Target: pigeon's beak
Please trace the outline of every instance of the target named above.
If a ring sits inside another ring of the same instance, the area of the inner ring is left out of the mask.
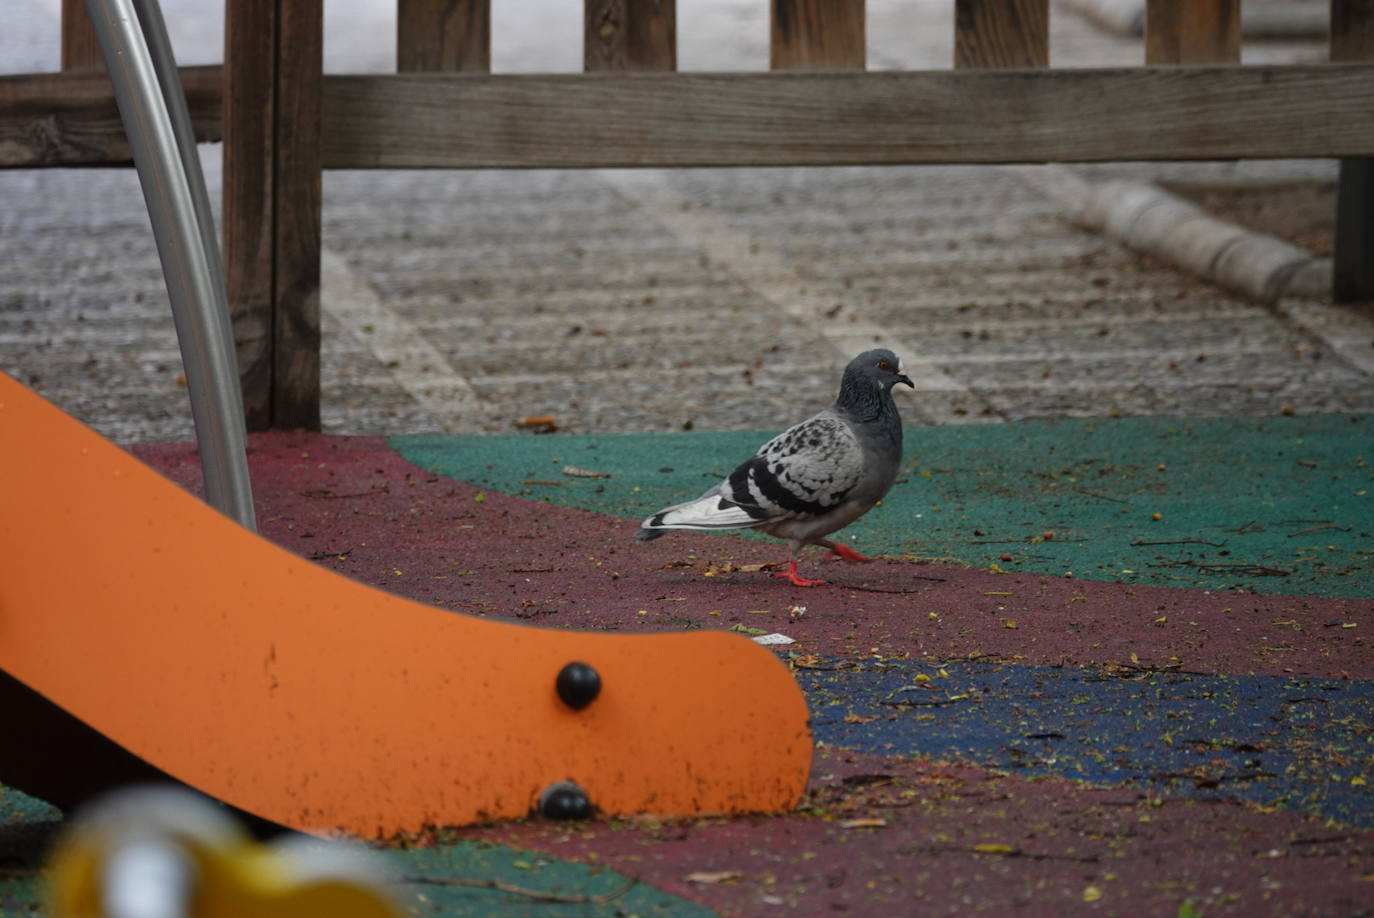
[[[915,388],[914,384],[910,378],[904,373],[904,369],[900,361],[897,368],[896,381],[897,383],[901,383],[906,385],[914,390]]]

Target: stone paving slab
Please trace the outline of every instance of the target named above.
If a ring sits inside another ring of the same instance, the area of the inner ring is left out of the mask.
[[[828,393],[838,366],[876,338],[894,347],[922,372],[916,416],[929,423],[987,423],[1056,416],[1260,414],[1374,410],[1374,318],[1311,300],[1262,306],[1228,295],[1070,223],[1030,166],[566,172],[329,172],[324,184],[324,429],[336,433],[500,432],[527,415],[553,414],[567,432],[756,428]],[[192,430],[160,272],[133,170],[0,172],[0,366],[123,444],[186,439]],[[577,70],[577,9],[532,0],[494,4],[497,70]],[[750,69],[766,65],[766,8],[743,0],[709,0],[681,21],[682,68]],[[871,3],[870,66],[945,67],[952,53],[951,3]],[[387,1],[331,5],[326,22],[326,69],[383,71],[394,65]],[[1252,181],[1333,175],[1331,162],[1108,165],[1075,169],[1088,180]],[[22,0],[0,41],[0,69],[23,71],[57,66],[57,0]],[[1139,60],[1139,42],[1108,35],[1056,6],[1051,47],[1055,66],[1126,64]],[[217,60],[221,6],[170,0],[165,5],[180,58],[188,64]],[[1294,60],[1314,53],[1312,42],[1247,45],[1249,62]],[[201,150],[213,201],[219,198],[218,147]]]

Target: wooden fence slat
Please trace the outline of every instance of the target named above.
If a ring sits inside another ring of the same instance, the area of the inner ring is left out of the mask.
[[[584,0],[584,71],[672,71],[677,67],[676,0]]]
[[[1333,265],[1333,299],[1337,302],[1357,302],[1374,304],[1374,156],[1357,157],[1340,160]],[[1331,39],[1330,56],[1332,61],[1374,61],[1374,0],[1331,0]]]
[[[0,168],[28,168],[62,166],[132,166],[132,158],[109,79],[103,71],[0,76]],[[214,142],[222,139],[222,69],[217,65],[180,68],[181,83],[187,96],[195,136],[199,142]]]
[[[774,70],[803,70],[864,69],[866,65],[865,0],[771,0],[770,68]]]
[[[933,72],[708,74],[698,73],[465,76],[421,75],[331,75],[324,80],[323,142],[324,168],[557,168],[1115,161],[1137,159],[1275,158],[1361,155],[1374,149],[1374,64],[1325,64],[1278,67],[1202,67]]]
[[[300,427],[318,429],[319,396],[320,90],[322,75],[322,0],[236,0],[226,5],[226,29],[224,185],[224,240],[229,299],[244,389],[245,414],[250,430]]]
[[[274,267],[273,429],[320,429],[320,304],[322,173],[320,153],[323,56],[323,0],[279,0],[278,65],[276,76],[275,238]]]
[[[61,69],[65,72],[104,71],[104,64],[102,53],[86,9],[85,0],[62,0],[61,11]]]
[[[491,25],[490,0],[397,0],[397,67],[399,72],[490,72]]]
[[[1045,67],[1049,66],[1049,0],[955,0],[955,29],[954,66],[958,68],[1014,68]]]
[[[1146,64],[1151,65],[1180,64],[1216,64],[1239,63],[1241,59],[1241,31],[1240,0],[1147,0],[1145,26]]]
[[[248,430],[270,429],[272,421],[273,228],[274,220],[275,102],[276,0],[237,0],[226,5],[226,64],[224,70],[224,118],[222,230],[227,293],[236,345]]]
[[[1331,0],[1330,59],[1334,62],[1367,61],[1374,60],[1374,0]]]

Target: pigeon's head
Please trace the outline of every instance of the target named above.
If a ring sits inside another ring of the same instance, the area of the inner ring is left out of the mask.
[[[879,348],[864,352],[852,360],[847,367],[844,375],[847,380],[851,379],[859,385],[866,383],[880,387],[884,391],[890,391],[898,382],[914,389],[914,383],[903,373],[900,359],[891,351],[883,348]]]

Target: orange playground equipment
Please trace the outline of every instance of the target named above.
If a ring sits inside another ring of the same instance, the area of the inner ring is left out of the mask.
[[[252,814],[300,830],[372,837],[530,814],[546,790],[545,811],[680,814],[773,811],[794,807],[806,783],[812,750],[804,697],[787,670],[769,651],[738,635],[716,632],[628,635],[557,631],[473,618],[395,597],[325,570],[266,541],[195,498],[13,380],[0,373],[0,427],[10,435],[0,470],[0,671],[163,773]],[[48,745],[41,716],[21,742],[8,742],[0,756],[0,780],[26,790],[25,776],[38,776],[36,792],[61,804],[75,802],[100,762],[62,762],[62,744]]]

